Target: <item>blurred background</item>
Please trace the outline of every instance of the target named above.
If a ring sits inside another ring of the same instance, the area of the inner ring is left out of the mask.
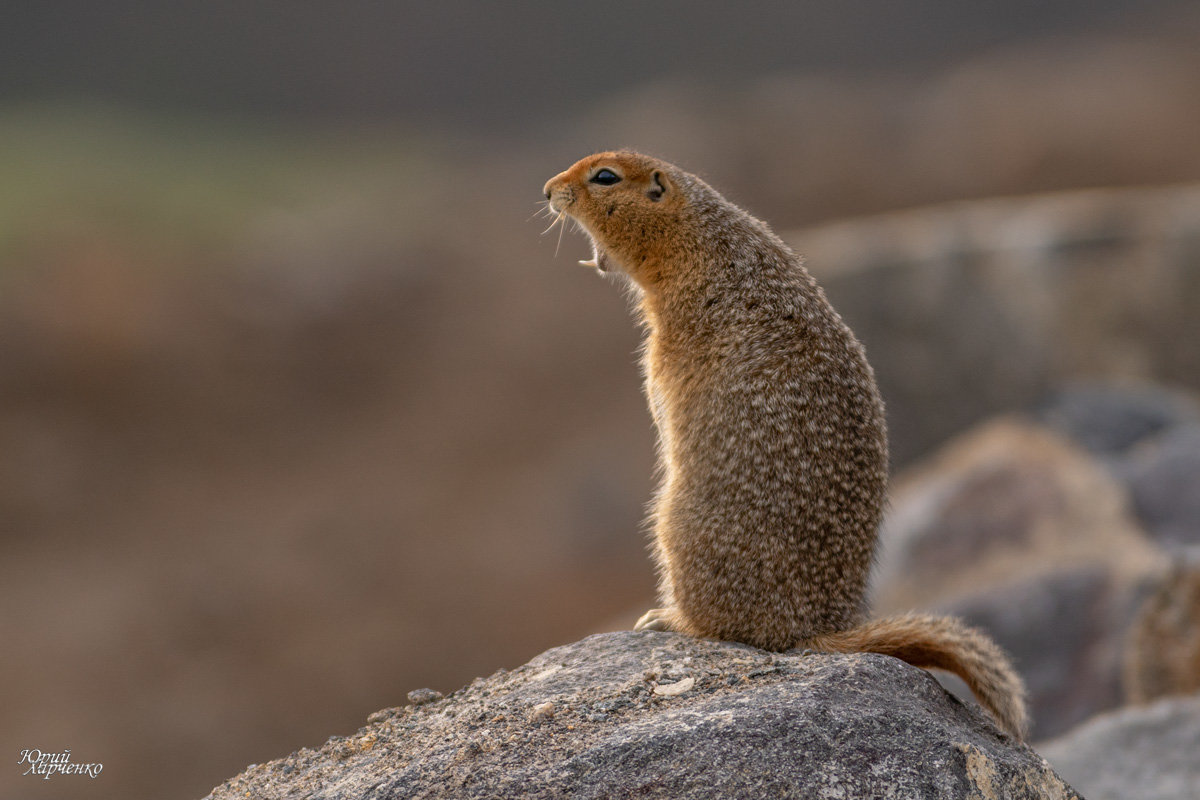
[[[628,626],[654,599],[641,519],[652,489],[653,434],[636,370],[637,334],[621,288],[574,263],[590,254],[581,236],[543,236],[538,207],[544,180],[593,150],[632,146],[681,164],[787,235],[865,342],[888,399],[897,474],[995,413],[1021,411],[1071,439],[1073,411],[1109,389],[1061,395],[1062,386],[1139,386],[1122,413],[1187,422],[1200,372],[1200,174],[1200,12],[1189,0],[954,0],[604,3],[142,2],[24,4],[6,9],[0,39],[0,732],[7,755],[34,748],[105,765],[100,778],[32,779],[12,765],[0,772],[0,796],[195,798],[245,767],[348,732],[420,686],[445,692],[589,633]],[[1046,737],[1121,699],[1111,688],[1040,731]],[[1143,597],[1163,561],[1156,550],[1128,583]],[[938,604],[892,586],[883,602]]]

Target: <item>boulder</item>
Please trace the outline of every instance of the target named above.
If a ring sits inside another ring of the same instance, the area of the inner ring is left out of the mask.
[[[780,798],[1079,798],[1035,751],[1000,732],[982,712],[953,698],[926,672],[881,655],[774,654],[741,645],[696,639],[677,634],[623,632],[599,635],[549,651],[512,672],[500,671],[442,699],[435,693],[413,693],[416,705],[377,712],[359,732],[245,771],[212,791],[207,800],[258,798],[313,798],[317,800],[417,798],[609,798],[613,797]]]
[[[1132,512],[1152,540],[1169,552],[1200,544],[1200,404],[1194,394],[1148,384],[1120,385],[1096,383],[1078,383],[1058,391],[1031,409],[1032,420],[1061,434],[1089,452],[1123,484],[1130,496]]]
[[[1076,383],[1055,391],[1031,410],[1031,417],[1037,423],[1063,435],[1092,454],[1105,459],[1120,459],[1137,445],[1180,426],[1200,422],[1200,410],[1193,395],[1148,384],[1124,385],[1092,382]]]
[[[1122,583],[1130,583],[1161,567],[1164,558],[1132,517],[1125,488],[1087,453],[1051,431],[1015,419],[1001,418],[961,435],[923,463],[909,470],[894,483],[891,508],[881,531],[881,561],[874,577],[875,600],[882,610],[891,611],[945,603],[978,595],[982,591],[1063,569],[1101,566]]]
[[[1200,423],[1177,427],[1139,448],[1129,458],[1124,471],[1132,498],[1134,511],[1152,537],[1165,549],[1176,551],[1183,548],[1200,546]]]
[[[1063,775],[1091,800],[1189,800],[1200,796],[1200,706],[1200,696],[1162,700],[1147,707],[1132,707],[1098,717],[1067,735],[1044,745],[1043,752]]]

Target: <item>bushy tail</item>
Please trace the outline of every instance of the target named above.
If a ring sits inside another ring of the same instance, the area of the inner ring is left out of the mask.
[[[917,667],[941,669],[959,675],[1004,731],[1019,739],[1025,738],[1027,724],[1024,685],[1007,656],[986,634],[954,618],[913,614],[870,621],[850,630],[818,635],[802,645],[817,650],[842,653],[869,652],[893,656]]]

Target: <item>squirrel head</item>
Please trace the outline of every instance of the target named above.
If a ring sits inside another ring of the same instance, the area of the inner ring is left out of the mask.
[[[626,274],[645,287],[652,283],[672,249],[678,246],[678,236],[686,203],[678,170],[671,165],[631,151],[594,153],[547,181],[543,191],[553,213],[566,216],[578,223],[591,239],[594,258],[579,263],[605,271],[616,269]]]

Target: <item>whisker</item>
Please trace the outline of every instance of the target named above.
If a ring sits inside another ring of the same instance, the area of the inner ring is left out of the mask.
[[[563,221],[565,217],[565,212],[558,212],[554,219],[553,219],[548,227],[543,231],[541,235],[544,235],[553,229],[555,225]]]
[[[558,239],[556,244],[555,257],[557,257],[560,248],[564,230],[566,226],[565,219],[565,213],[560,212],[558,219],[560,223],[560,227]]]
[[[535,201],[535,204],[539,208],[525,221],[527,222],[538,216],[547,216],[553,212],[549,209],[549,200]]]

